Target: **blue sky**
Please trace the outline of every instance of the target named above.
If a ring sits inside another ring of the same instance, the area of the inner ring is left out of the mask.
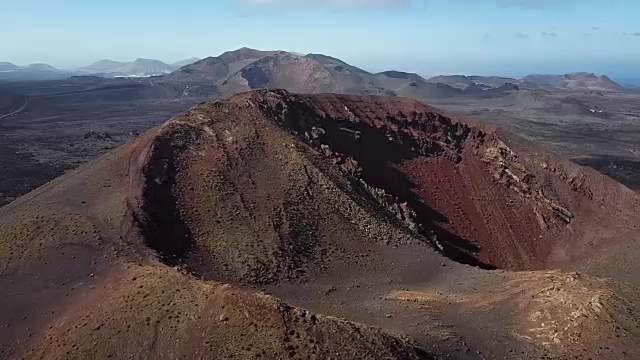
[[[62,69],[80,66],[105,58],[123,61],[143,57],[171,62],[195,56],[204,57],[245,46],[261,49],[278,49],[304,53],[314,52],[332,55],[369,70],[405,70],[427,75],[458,73],[498,74],[516,76],[532,73],[561,73],[573,71],[590,71],[618,76],[640,76],[640,0],[296,0],[183,0],[179,1],[145,0],[0,0],[0,61],[10,61],[20,65],[44,61]]]

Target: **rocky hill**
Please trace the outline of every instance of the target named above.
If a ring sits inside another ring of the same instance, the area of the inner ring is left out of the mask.
[[[245,66],[261,58],[277,53],[277,51],[262,51],[246,48],[242,48],[235,51],[228,51],[216,57],[208,57],[189,65],[183,67],[168,76],[172,79],[184,81],[206,81],[218,85],[229,77]]]
[[[426,81],[430,83],[448,85],[455,88],[464,90],[470,87],[484,86],[490,88],[498,88],[508,84],[515,84],[527,89],[564,90],[570,90],[575,91],[579,90],[590,91],[625,91],[624,87],[616,83],[605,75],[597,76],[592,73],[579,72],[561,75],[532,74],[519,79],[494,76],[485,76],[443,75],[430,78]]]
[[[252,89],[267,88],[285,88],[293,92],[306,93],[384,94],[387,90],[377,85],[369,79],[366,73],[361,71],[355,71],[351,68],[339,66],[334,66],[316,60],[312,57],[301,56],[288,53],[280,53],[264,57],[244,67],[221,83],[221,92],[228,95]]]
[[[171,66],[177,69],[181,68],[181,67],[189,65],[201,60],[202,59],[194,57],[187,59],[178,61],[171,64]]]
[[[106,59],[103,59],[87,66],[82,67],[77,70],[85,71],[89,73],[106,73],[117,72],[118,69],[127,64],[126,62],[119,62]]]
[[[395,97],[334,95],[296,95],[280,90],[260,90],[235,95],[227,100],[199,105],[91,163],[81,167],[0,209],[0,287],[7,296],[0,298],[0,349],[6,358],[249,358],[309,358],[426,359],[445,357],[468,359],[493,358],[638,358],[638,263],[618,256],[619,250],[630,256],[640,252],[636,243],[640,201],[634,192],[595,171],[575,165],[509,133],[464,119],[448,117],[417,101]],[[306,60],[284,54],[285,60],[306,66]],[[274,79],[286,80],[287,75],[274,72]]]
[[[81,74],[99,74],[108,77],[120,76],[135,77],[144,77],[164,75],[176,70],[182,66],[190,64],[197,61],[199,59],[191,59],[178,62],[174,64],[167,64],[159,60],[139,58],[131,62],[120,62],[109,60],[102,60],[87,66],[77,69]]]
[[[283,88],[293,92],[304,93],[335,93],[367,95],[372,94],[406,96],[425,102],[463,96],[482,99],[496,96],[489,94],[483,94],[483,90],[514,91],[520,90],[516,85],[528,90],[588,90],[623,91],[624,88],[604,76],[599,77],[586,73],[576,73],[564,75],[530,75],[520,79],[495,76],[469,76],[459,75],[441,76],[425,79],[417,74],[398,71],[387,71],[373,74],[336,58],[320,54],[301,55],[282,51],[262,51],[246,48],[227,52],[217,57],[210,57],[184,67],[166,77],[167,81],[202,83],[214,84],[223,97],[239,92],[262,88]]]
[[[470,87],[478,86],[478,85],[490,88],[496,88],[509,83],[518,83],[518,79],[495,76],[480,76],[472,75],[474,76],[456,75],[440,75],[428,79],[427,82],[435,84],[445,84],[455,88],[464,90]]]
[[[227,52],[217,57],[211,57],[182,68],[167,77],[171,80],[212,83],[216,85],[223,96],[228,96],[238,92],[262,88],[284,88],[292,92],[307,93],[318,93],[369,94],[411,96],[421,100],[449,98],[460,93],[458,90],[446,85],[429,83],[419,75],[394,71],[373,74],[335,58],[320,54],[301,55],[282,51],[261,51],[244,48],[234,51]]]
[[[127,75],[132,76],[154,76],[169,73],[174,70],[174,67],[163,62],[158,60],[138,58],[131,63],[126,64],[122,67],[117,70],[117,72],[121,72]]]
[[[408,97],[423,101],[451,98],[463,94],[460,89],[446,84],[429,82],[423,78],[416,74],[396,71],[386,71],[374,75],[374,81],[384,87],[391,90],[395,94],[399,96]]]
[[[464,75],[440,75],[428,79],[429,82],[435,84],[439,83],[444,84],[460,89],[465,89],[474,83],[470,78]]]
[[[597,76],[593,73],[579,72],[561,75],[530,75],[521,79],[521,83],[526,86],[534,88],[553,89],[558,90],[574,90],[597,91],[623,91],[624,87],[616,83],[605,75]]]
[[[561,86],[564,88],[574,90],[585,90],[608,91],[620,91],[624,89],[623,87],[612,80],[605,75],[597,76],[592,73],[586,73],[577,73],[567,74],[563,76],[563,81]]]

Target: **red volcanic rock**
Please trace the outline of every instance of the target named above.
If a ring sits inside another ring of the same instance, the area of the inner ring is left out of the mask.
[[[281,91],[263,91],[238,95],[230,100],[236,102],[247,101],[255,105],[268,120],[301,136],[308,143],[330,157],[347,172],[372,188],[380,189],[408,206],[414,213],[422,234],[427,237],[443,252],[456,260],[478,265],[516,270],[537,269],[580,261],[607,244],[625,240],[625,232],[617,229],[630,229],[636,218],[638,198],[635,193],[603,175],[561,159],[531,143],[508,133],[461,118],[451,119],[432,108],[415,101],[401,98],[363,97],[340,95],[294,95]]]

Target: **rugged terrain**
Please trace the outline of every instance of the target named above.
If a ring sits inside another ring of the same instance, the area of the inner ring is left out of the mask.
[[[96,158],[181,111],[185,110],[196,102],[188,99],[175,99],[169,95],[184,92],[181,88],[163,84],[149,85],[149,81],[118,79],[109,80],[87,77],[67,80],[63,83],[45,81],[0,84],[0,129],[0,206],[5,204],[69,170]]]
[[[569,73],[571,74],[557,75],[534,74],[519,78],[514,78],[491,76],[466,76],[462,75],[438,76],[432,77],[428,81],[432,83],[439,83],[448,85],[452,87],[464,90],[473,85],[481,85],[487,88],[494,88],[509,84],[513,84],[533,89],[561,90],[618,92],[626,90],[623,86],[615,82],[605,75],[597,76],[593,73],[581,72]]]
[[[0,206],[7,203],[69,169],[74,168],[119,145],[200,101],[224,98],[237,92],[260,88],[281,88],[300,93],[336,92],[360,95],[373,94],[410,97],[436,106],[450,113],[460,113],[503,127],[534,142],[541,142],[547,147],[581,164],[591,166],[636,190],[640,188],[640,129],[638,119],[640,112],[640,93],[631,88],[623,88],[606,77],[587,73],[577,73],[562,75],[534,75],[519,79],[491,76],[442,76],[426,79],[416,74],[397,71],[367,72],[336,58],[320,54],[299,55],[281,51],[265,51],[243,48],[186,65],[171,74],[146,78],[112,79],[93,76],[81,76],[63,80],[14,82],[0,82],[0,196]],[[107,61],[96,64],[103,69],[121,67],[127,64]],[[2,68],[11,68],[13,64],[0,64]]]
[[[31,81],[54,80],[64,80],[74,76],[99,76],[104,78],[123,77],[145,77],[156,76],[170,73],[199,60],[196,58],[192,58],[176,62],[177,63],[167,64],[159,60],[139,58],[130,62],[121,62],[104,59],[89,65],[75,69],[61,70],[47,64],[33,64],[25,66],[20,66],[7,62],[0,62],[0,81]]]
[[[84,358],[91,356],[118,358],[371,358],[416,359],[444,358],[493,359],[638,358],[640,346],[638,273],[638,223],[640,199],[634,191],[589,168],[581,167],[508,132],[454,116],[450,117],[417,101],[394,97],[334,95],[296,95],[280,90],[261,90],[239,94],[221,102],[203,103],[0,209],[0,320],[0,348],[8,358]]]
[[[472,118],[495,124],[523,136],[532,141],[543,143],[547,147],[581,164],[590,166],[610,176],[636,190],[640,189],[640,152],[638,146],[640,139],[639,115],[640,111],[640,95],[630,92],[570,91],[531,89],[519,87],[508,90],[490,89],[477,94],[468,94],[454,98],[429,100],[431,103],[448,112],[464,114]]]

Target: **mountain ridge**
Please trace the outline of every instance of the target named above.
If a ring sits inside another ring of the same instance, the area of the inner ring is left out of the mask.
[[[241,74],[235,81],[229,79],[244,67],[252,67],[254,73],[259,66],[253,63],[267,56],[278,56],[283,60],[286,56],[310,60],[306,66],[313,64],[317,77],[324,77],[330,82],[329,78],[338,78],[347,83],[340,85],[326,84],[317,88],[344,88],[353,94],[355,85],[361,86],[359,93],[366,94],[371,92],[384,93],[384,90],[373,88],[391,84],[386,89],[389,94],[398,89],[404,89],[397,94],[403,96],[413,96],[422,101],[447,98],[461,94],[455,89],[474,91],[498,87],[511,83],[534,89],[540,88],[550,90],[623,91],[627,89],[604,75],[598,77],[591,73],[578,72],[561,75],[544,75],[534,74],[519,78],[513,78],[494,76],[460,75],[440,75],[426,79],[417,74],[393,70],[385,71],[374,74],[347,63],[337,58],[321,54],[297,54],[284,51],[264,51],[248,48],[242,48],[202,59],[193,58],[169,64],[156,60],[139,58],[131,62],[122,62],[103,60],[78,69],[83,74],[99,74],[103,76],[127,76],[138,77],[163,76],[166,81],[206,83],[220,87],[224,81],[237,82],[229,88],[236,88],[242,91],[255,88],[248,84]],[[49,68],[44,73],[53,74],[57,77],[62,77],[69,72],[58,72]],[[273,86],[296,89],[295,81],[281,86]],[[7,63],[5,65],[9,72],[19,70]],[[289,62],[271,66],[282,67],[295,65]],[[309,71],[292,67],[292,73]],[[427,84],[443,84],[451,88],[444,88]],[[218,91],[226,95],[232,95],[224,90]],[[284,73],[286,69],[279,69],[277,73]],[[326,69],[332,76],[323,74]],[[422,89],[410,89],[417,86]],[[312,76],[307,73],[306,78]]]
[[[292,91],[307,93],[330,92],[361,94],[393,94],[412,97],[422,101],[450,98],[463,95],[471,95],[475,92],[493,88],[502,88],[510,83],[534,89],[551,86],[549,82],[545,85],[539,79],[551,79],[547,75],[533,75],[520,79],[495,76],[439,76],[426,79],[417,74],[393,70],[380,72],[374,74],[333,57],[321,54],[295,54],[283,51],[263,51],[246,48],[225,52],[219,56],[207,58],[167,75],[168,79],[198,82],[211,82],[220,88],[219,92],[225,96],[238,92],[265,87],[270,88],[286,88]],[[554,88],[561,90],[577,90],[583,88],[589,90],[608,89],[608,91],[624,91],[624,88],[616,84],[604,75],[594,80],[586,76],[584,72],[553,76],[558,79]],[[283,74],[288,74],[288,79],[282,78]]]
[[[626,88],[615,82],[605,75],[597,76],[593,73],[585,72],[574,72],[560,75],[544,74],[532,74],[519,78],[512,78],[493,76],[440,75],[430,78],[426,81],[434,83],[443,83],[463,90],[470,86],[477,85],[487,85],[493,87],[499,87],[510,83],[534,89],[559,90],[593,90],[616,91],[622,91]]]
[[[170,64],[165,63],[159,60],[142,58],[138,58],[130,62],[119,62],[106,59],[100,60],[94,63],[77,69],[79,71],[89,74],[101,74],[114,76],[137,76],[141,77],[156,76],[170,73],[184,66],[200,60],[196,58],[187,59]]]

